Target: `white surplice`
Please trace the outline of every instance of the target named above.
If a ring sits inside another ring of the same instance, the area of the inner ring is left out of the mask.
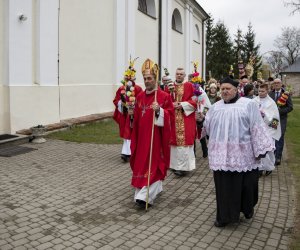
[[[208,154],[210,168],[214,171],[218,170],[243,172],[258,168],[260,165],[260,161],[258,157],[266,153],[274,150],[274,144],[271,137],[268,132],[260,113],[258,107],[257,103],[250,99],[241,97],[234,103],[225,104],[223,99],[212,105],[206,115],[201,136],[209,135]]]
[[[275,140],[279,140],[281,136],[281,132],[280,119],[278,108],[275,102],[268,94],[265,98],[261,98],[258,96],[253,99],[259,106],[260,111],[263,116],[264,121],[269,134],[271,135],[273,139],[273,143],[275,144]],[[261,159],[261,166],[258,168],[261,170],[271,171],[275,169],[275,156],[274,151],[272,151],[267,153],[266,157]],[[273,119],[275,119],[279,122],[277,128],[271,127],[270,123],[271,124]]]

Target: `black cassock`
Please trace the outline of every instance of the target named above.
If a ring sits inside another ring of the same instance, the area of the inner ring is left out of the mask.
[[[232,223],[239,222],[240,212],[244,213],[247,217],[253,213],[254,206],[257,204],[258,198],[258,185],[259,173],[257,168],[253,170],[244,172],[218,171],[214,171],[214,179],[216,192],[217,210],[217,218],[216,218],[219,223]]]

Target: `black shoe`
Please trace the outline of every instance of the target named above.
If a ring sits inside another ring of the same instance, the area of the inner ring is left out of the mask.
[[[136,203],[140,208],[145,209],[146,205],[146,202],[142,200],[137,199],[136,202]]]
[[[180,177],[184,176],[186,174],[184,172],[179,170],[175,170],[174,173],[176,175]]]
[[[267,176],[271,174],[273,172],[271,171],[266,171],[265,174],[265,176]]]
[[[229,223],[223,223],[219,222],[216,220],[215,219],[214,226],[217,227],[224,227]]]
[[[207,158],[208,156],[208,154],[207,153],[203,153],[203,158]]]
[[[125,163],[126,163],[130,161],[130,155],[121,154],[121,158],[124,162]]]
[[[254,214],[254,210],[253,210],[248,214],[244,214],[246,219],[251,219],[252,218]]]
[[[124,160],[122,161],[126,163],[127,161],[127,156],[123,154],[121,154],[121,159]]]
[[[145,209],[146,207],[146,202],[142,200],[137,199],[136,202],[137,205],[141,208]],[[152,205],[148,203],[148,207],[151,207]]]
[[[281,165],[281,160],[280,159],[276,159],[275,164],[275,166]]]

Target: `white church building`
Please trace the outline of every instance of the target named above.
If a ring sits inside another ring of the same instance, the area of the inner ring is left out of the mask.
[[[204,78],[205,66],[205,21],[209,16],[195,0],[0,0],[0,134],[11,133],[41,124],[46,125],[60,122],[61,120],[113,111],[112,101],[128,64],[129,57],[139,57],[135,65],[137,72],[137,83],[142,83],[141,66],[146,58],[150,58],[163,67],[167,67],[173,80],[177,67],[184,67],[187,73],[191,73],[193,69],[192,61],[198,61],[200,72]]]

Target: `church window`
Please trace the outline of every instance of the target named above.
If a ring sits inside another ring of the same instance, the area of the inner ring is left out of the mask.
[[[153,0],[139,0],[138,3],[138,10],[139,10],[145,14],[151,17],[156,18],[156,14],[155,1]]]
[[[183,33],[182,26],[182,22],[181,15],[178,9],[176,9],[173,11],[172,20],[172,29],[181,33]]]
[[[194,40],[195,42],[200,44],[200,31],[198,25],[196,24],[194,28]]]

